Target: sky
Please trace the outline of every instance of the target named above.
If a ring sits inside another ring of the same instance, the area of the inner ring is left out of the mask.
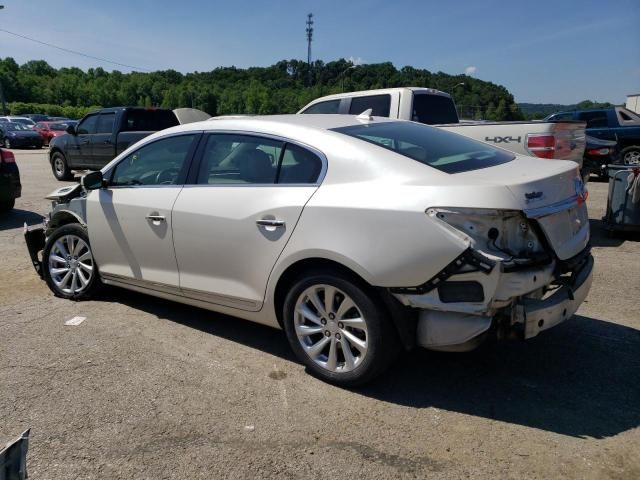
[[[315,23],[311,57],[325,62],[345,58],[361,63],[392,62],[398,69],[406,65],[453,74],[465,74],[506,86],[518,102],[570,104],[586,99],[623,104],[627,94],[640,93],[640,0],[538,0],[534,1],[454,0],[443,1],[375,0],[183,0],[179,2],[160,0],[57,0],[50,2],[31,0],[0,0],[0,28],[19,34],[122,64],[150,70],[174,69],[181,72],[208,71],[221,66],[267,66],[283,59],[306,59],[305,21],[307,13],[313,12]],[[131,71],[124,67],[67,53],[0,31],[0,57],[12,57],[19,63],[42,58],[54,67],[75,66],[85,69],[100,66],[108,70]]]

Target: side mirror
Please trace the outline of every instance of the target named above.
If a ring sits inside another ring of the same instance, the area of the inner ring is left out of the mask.
[[[85,174],[81,179],[81,183],[83,187],[87,190],[93,190],[101,188],[104,186],[104,181],[103,176],[101,171],[95,171]]]
[[[76,135],[77,134],[76,129],[77,128],[73,125],[68,125],[66,129],[66,132],[72,135]]]

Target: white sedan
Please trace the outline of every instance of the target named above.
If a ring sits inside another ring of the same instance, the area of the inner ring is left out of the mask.
[[[181,302],[283,329],[296,355],[312,373],[329,382],[346,386],[365,382],[386,369],[401,350],[415,346],[460,352],[474,348],[489,336],[530,338],[570,317],[585,298],[591,285],[593,262],[590,254],[586,194],[574,163],[525,157],[421,124],[363,115],[324,115],[221,118],[174,127],[148,137],[125,151],[99,172],[87,173],[80,185],[62,188],[50,195],[55,205],[43,228],[25,232],[33,263],[56,296],[75,300],[93,297],[104,283]]]

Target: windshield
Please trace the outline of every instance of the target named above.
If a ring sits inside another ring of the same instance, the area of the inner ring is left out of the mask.
[[[508,152],[457,134],[413,122],[385,122],[381,123],[358,125],[333,129],[335,131],[379,146],[397,153],[444,172],[450,174],[485,168],[509,162],[514,159],[514,155]]]
[[[31,119],[25,118],[15,118],[11,121],[29,126],[30,126],[34,125],[34,123]]]

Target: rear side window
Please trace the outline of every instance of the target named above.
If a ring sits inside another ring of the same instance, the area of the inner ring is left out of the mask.
[[[329,100],[331,101],[320,102],[313,105],[308,108],[301,113],[305,114],[338,114],[339,110],[340,100]]]
[[[303,148],[293,144],[287,144],[283,155],[278,174],[277,183],[282,184],[312,184],[317,182],[322,169],[322,161],[317,155]]]
[[[607,111],[597,111],[593,112],[583,112],[579,113],[579,119],[587,123],[586,128],[605,128],[608,126],[607,115]]]
[[[444,172],[451,174],[490,167],[511,161],[515,157],[511,153],[451,132],[411,122],[384,122],[337,128],[334,131],[374,144]]]
[[[179,124],[177,118],[173,112],[169,110],[141,109],[134,109],[125,111],[126,119],[123,126],[123,131],[159,131]]]
[[[437,124],[458,123],[458,117],[453,100],[449,97],[440,95],[424,94],[415,94],[413,99],[412,120],[420,123],[429,124]]]
[[[96,133],[103,134],[109,134],[113,132],[113,128],[115,117],[115,113],[105,113],[100,115],[98,120]]]
[[[283,144],[279,141],[253,136],[234,134],[212,134],[207,138],[198,175],[198,184],[271,184],[275,183],[277,172],[277,167]]]
[[[371,115],[376,116],[388,117],[390,112],[391,95],[387,94],[382,95],[366,96],[352,98],[349,113],[354,115],[358,115],[369,109],[373,109]]]

